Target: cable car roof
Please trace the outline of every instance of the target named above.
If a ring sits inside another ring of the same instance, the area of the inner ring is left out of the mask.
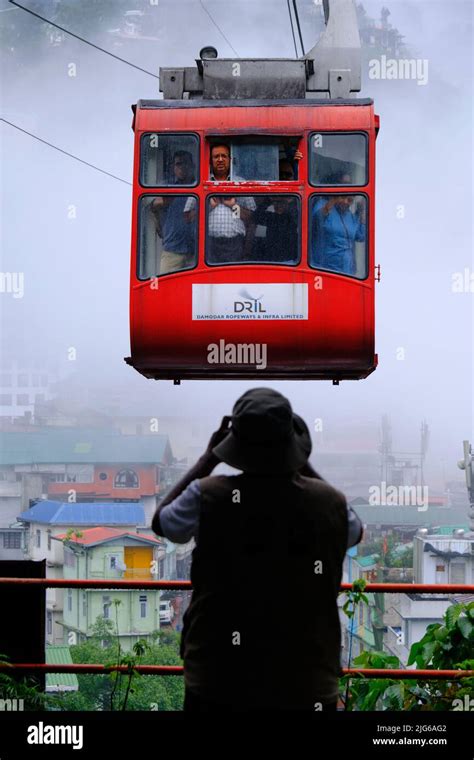
[[[369,106],[374,104],[371,98],[326,99],[288,99],[280,100],[258,99],[205,100],[201,99],[177,100],[162,99],[152,100],[139,100],[136,107],[139,109],[150,109],[217,108],[240,107],[246,108],[255,107],[284,107],[345,106]]]

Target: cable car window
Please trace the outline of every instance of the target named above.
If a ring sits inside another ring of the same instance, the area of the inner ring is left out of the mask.
[[[209,196],[207,204],[206,264],[221,265],[237,263],[262,263],[296,265],[299,259],[300,202],[299,197],[291,195],[266,195],[243,196],[227,194]]]
[[[315,195],[310,199],[309,262],[310,266],[352,276],[364,280],[367,276],[367,200],[365,195],[352,194],[340,195],[332,194],[330,195]]]
[[[142,136],[141,141],[141,154],[140,181],[142,185],[147,187],[184,185],[189,186],[196,186],[199,177],[198,164],[199,140],[196,135],[188,134],[170,134],[150,133]]]
[[[309,159],[310,163],[309,169],[310,183],[314,185],[350,185],[361,186],[367,184],[367,138],[365,134],[357,133],[323,133],[313,133],[310,137]]]
[[[265,181],[274,180],[278,178],[279,166],[279,153],[277,144],[237,144],[232,146],[231,180],[237,181],[241,178],[246,180]]]
[[[194,196],[186,195],[168,194],[156,196],[145,196],[140,199],[139,214],[139,241],[137,277],[142,280],[192,268],[197,264],[197,200]]]
[[[235,138],[231,142],[214,139],[210,149],[210,157],[209,178],[214,181],[277,181],[281,180],[290,181],[297,180],[298,174],[298,161],[301,157],[298,147],[299,138],[294,137],[247,137]]]

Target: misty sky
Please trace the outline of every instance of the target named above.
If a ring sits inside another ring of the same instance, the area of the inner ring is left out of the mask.
[[[383,413],[391,415],[397,448],[413,449],[418,443],[420,422],[425,417],[432,428],[427,470],[435,481],[443,459],[447,478],[458,478],[463,438],[473,438],[473,292],[452,293],[452,274],[474,269],[472,254],[472,2],[393,1],[364,3],[369,14],[378,18],[383,4],[389,6],[391,23],[399,29],[414,57],[429,60],[429,83],[370,80],[365,70],[362,96],[373,97],[381,120],[377,159],[376,259],[382,268],[382,281],[377,287],[377,347],[380,367],[367,380],[341,383],[299,382],[262,383],[281,390],[310,424],[321,417],[325,428],[371,422],[376,426]],[[128,302],[131,188],[54,151],[2,123],[2,272],[25,272],[25,294],[20,300],[1,292],[3,356],[41,355],[65,362],[69,346],[77,349],[75,367],[88,384],[129,387],[131,412],[194,416],[209,413],[209,433],[241,392],[262,382],[184,382],[182,386],[147,380],[122,362],[129,355]],[[2,111],[5,119],[126,180],[131,178],[133,151],[130,105],[140,98],[158,98],[158,81],[69,37],[61,45],[48,44],[43,23],[0,0],[0,25],[14,14],[22,14],[22,37],[11,54],[4,54]],[[74,31],[156,74],[160,65],[192,65],[202,45],[215,45],[222,57],[234,54],[196,0],[159,0],[156,40],[118,42],[107,30],[120,26],[108,2],[98,3],[106,17],[95,31],[93,17],[76,18]],[[294,56],[285,0],[206,0],[205,4],[240,56]],[[303,31],[307,48],[313,43],[310,16],[304,18]],[[56,4],[24,0],[24,4],[45,13]],[[68,76],[69,64],[76,64],[76,77]],[[405,360],[396,360],[398,348],[405,349]],[[405,218],[396,218],[399,205],[405,207]],[[67,218],[74,206],[76,219]]]

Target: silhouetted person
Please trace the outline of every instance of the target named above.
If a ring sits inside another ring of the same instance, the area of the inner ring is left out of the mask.
[[[175,486],[155,514],[152,525],[154,532],[180,544],[196,538],[191,570],[192,600],[185,613],[181,644],[185,678],[184,711],[300,710],[336,709],[340,668],[340,627],[337,601],[346,549],[360,541],[363,527],[355,512],[348,509],[344,495],[322,480],[308,463],[312,443],[305,422],[293,412],[289,401],[274,389],[258,388],[246,392],[234,405],[232,417],[224,417],[219,429],[212,435],[207,450],[185,477]],[[243,472],[232,475],[210,476],[213,469],[221,461]]]

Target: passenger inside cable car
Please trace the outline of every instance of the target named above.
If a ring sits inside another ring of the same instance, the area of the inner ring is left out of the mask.
[[[341,196],[333,194],[314,196],[311,201],[310,264],[315,267],[362,278],[366,278],[366,198],[362,195],[347,195]],[[330,179],[335,184],[351,185],[351,175],[344,174]]]
[[[309,249],[310,253],[309,260],[311,266],[320,269],[324,269],[362,279],[367,278],[367,196],[362,194],[328,195],[319,194],[311,197],[310,202]],[[309,161],[309,181],[313,186],[343,187],[359,187],[367,184],[367,136],[362,133],[345,134],[341,133],[320,133],[311,135]]]
[[[184,269],[194,265],[195,247],[195,228],[190,219],[186,217],[185,210],[187,196],[160,196],[151,201],[150,210],[155,215],[157,233],[162,242],[162,249],[160,253],[159,272],[161,274]],[[191,152],[184,150],[179,150],[174,153],[172,158],[173,184],[191,185],[195,178],[195,168]]]
[[[210,160],[209,179],[213,181],[276,181],[280,180],[293,181],[298,179],[297,163],[302,157],[302,153],[298,149],[298,139],[277,137],[257,138],[249,136],[234,139],[231,143],[215,141],[210,144]]]
[[[341,133],[321,133],[312,135],[310,142],[309,167],[309,178],[310,184],[318,186],[323,185],[331,186],[338,185],[347,185],[362,186],[367,183],[367,136],[362,133],[345,134]]]
[[[252,196],[236,196],[226,195],[212,196],[208,199],[207,210],[206,263],[212,265],[222,265],[238,263],[296,264],[298,259],[299,241],[298,221],[299,217],[299,198],[289,195],[281,195],[275,196],[259,194]]]
[[[172,187],[177,185],[196,186],[199,176],[199,145],[197,136],[190,134],[177,134],[171,135],[153,133],[143,135],[141,141],[141,150],[142,158],[140,168],[140,184],[146,187]]]

